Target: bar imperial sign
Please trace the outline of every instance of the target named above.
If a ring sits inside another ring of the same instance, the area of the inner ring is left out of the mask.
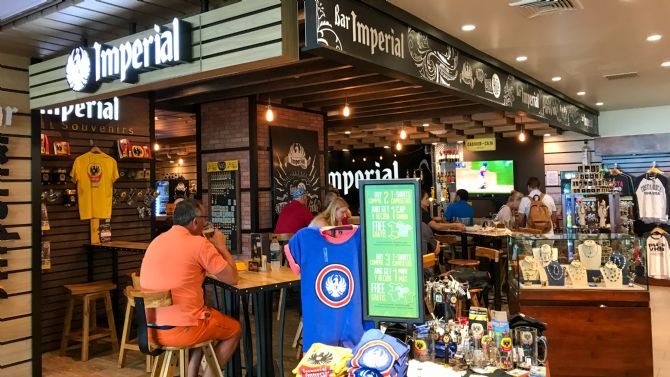
[[[73,49],[68,58],[65,69],[66,77],[69,87],[74,91],[91,93],[96,91],[102,82],[108,82],[116,79],[128,83],[138,83],[138,72],[152,69],[156,69],[191,61],[191,24],[174,18],[171,24],[171,29],[163,29],[158,25],[154,25],[155,34],[123,43],[118,46],[111,46],[95,42],[93,48],[79,47]]]

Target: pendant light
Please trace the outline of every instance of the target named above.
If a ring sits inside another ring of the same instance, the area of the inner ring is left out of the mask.
[[[345,117],[349,117],[351,112],[351,110],[348,104],[348,100],[345,96],[345,104],[342,111],[342,115]]]
[[[403,127],[400,133],[400,139],[405,140],[407,138],[407,134],[404,128],[405,127]]]
[[[400,151],[401,149],[402,151],[402,145],[399,140],[396,145],[396,150]]]
[[[526,137],[523,126],[522,125],[520,132],[518,136],[518,140],[521,142],[525,142],[526,141]]]
[[[154,151],[156,151],[156,152],[160,150],[160,147],[158,143],[156,142],[153,147]]]
[[[270,102],[270,98],[268,98],[268,101],[266,113],[266,119],[268,122],[272,122],[274,118],[274,116],[273,112],[271,108]]]

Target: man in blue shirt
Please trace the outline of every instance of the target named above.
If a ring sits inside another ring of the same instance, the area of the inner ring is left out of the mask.
[[[472,225],[474,216],[474,210],[472,206],[466,202],[469,196],[468,191],[463,189],[459,189],[456,193],[454,203],[450,204],[445,211],[444,216],[447,221],[453,222],[455,221],[462,222],[466,225]],[[467,220],[461,220],[466,218]],[[467,221],[467,223],[463,222]]]

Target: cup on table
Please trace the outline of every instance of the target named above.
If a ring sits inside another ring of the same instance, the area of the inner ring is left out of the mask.
[[[456,223],[460,223],[466,226],[471,226],[472,224],[472,222],[470,218],[454,218],[454,222]]]

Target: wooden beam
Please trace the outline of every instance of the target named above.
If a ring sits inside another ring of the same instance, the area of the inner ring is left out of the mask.
[[[389,90],[404,89],[414,88],[414,85],[403,83],[397,80],[391,80],[384,82],[377,81],[366,84],[356,83],[349,86],[342,86],[339,88],[330,88],[324,91],[307,93],[302,93],[298,96],[287,97],[282,99],[282,104],[299,105],[303,104],[303,107],[307,107],[303,103],[317,99],[324,100],[339,100],[343,105],[346,97],[352,96],[372,94]]]
[[[445,108],[455,106],[473,104],[470,100],[459,99],[458,100],[448,101],[440,101],[435,103],[431,103],[409,106],[403,105],[399,105],[386,108],[381,108],[373,110],[366,110],[359,112],[352,110],[352,113],[350,119],[361,117],[367,117],[405,112],[409,110],[413,111],[430,110]],[[328,120],[347,119],[338,114],[337,116],[328,117]],[[418,127],[423,127],[416,122],[411,123],[411,124]]]
[[[359,77],[355,77],[351,79],[344,78],[332,82],[324,83],[319,83],[318,80],[306,87],[286,88],[268,93],[272,98],[281,99],[283,104],[300,103],[314,98],[314,96],[326,93],[338,93],[338,98],[342,97],[342,104],[344,104],[344,98],[347,94],[346,91],[387,83],[398,83],[398,80],[390,79],[384,77],[380,75],[373,74]],[[265,96],[264,94],[261,99]]]
[[[379,105],[408,104],[420,102],[426,100],[442,99],[447,100],[457,98],[456,96],[451,96],[443,93],[435,92],[425,92],[427,93],[412,94],[399,97],[394,97],[383,99],[377,99],[362,101],[352,101],[352,99],[348,99],[349,104],[354,108],[359,109],[377,106]],[[325,112],[337,110],[341,109],[341,104],[335,104],[322,107],[321,109]]]
[[[504,118],[489,120],[483,120],[483,125],[486,126],[496,126],[509,125],[513,125],[514,123],[514,118],[510,118],[506,117]]]
[[[349,95],[348,100],[350,103],[355,104],[362,101],[399,99],[401,98],[418,94],[424,94],[429,92],[424,88],[414,86],[410,88],[403,87],[393,88],[384,92],[358,95]],[[314,101],[304,102],[302,107],[313,109],[319,109],[330,106],[342,106],[341,98],[334,99],[315,99]]]
[[[471,119],[475,121],[480,121],[489,120],[500,119],[504,118],[504,113],[502,112],[487,112],[485,113],[476,113],[471,115]]]

